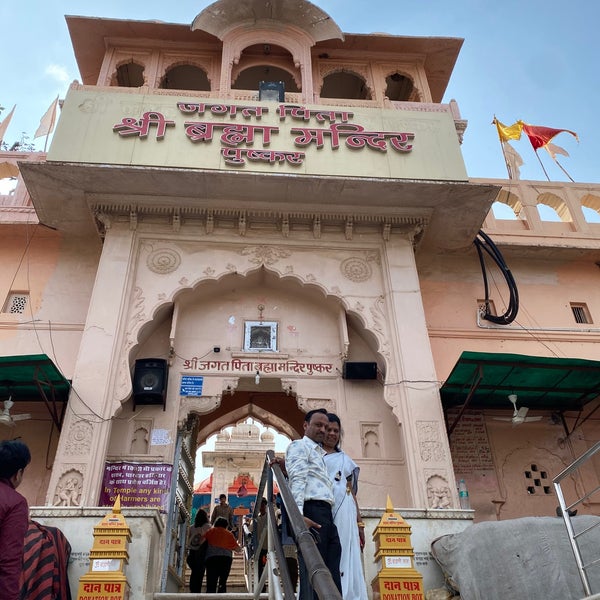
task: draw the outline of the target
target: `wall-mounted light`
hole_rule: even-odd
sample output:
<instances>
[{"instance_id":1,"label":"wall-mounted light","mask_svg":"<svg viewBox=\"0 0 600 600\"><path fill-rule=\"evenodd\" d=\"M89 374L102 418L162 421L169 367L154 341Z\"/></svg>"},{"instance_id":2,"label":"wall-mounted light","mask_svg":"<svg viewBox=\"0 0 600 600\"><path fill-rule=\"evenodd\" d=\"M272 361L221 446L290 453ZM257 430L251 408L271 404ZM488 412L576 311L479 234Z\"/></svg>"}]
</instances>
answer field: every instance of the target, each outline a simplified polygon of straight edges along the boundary
<instances>
[{"instance_id":1,"label":"wall-mounted light","mask_svg":"<svg viewBox=\"0 0 600 600\"><path fill-rule=\"evenodd\" d=\"M256 372L255 379L255 383L257 386L260 382L260 374L258 370Z\"/></svg>"}]
</instances>

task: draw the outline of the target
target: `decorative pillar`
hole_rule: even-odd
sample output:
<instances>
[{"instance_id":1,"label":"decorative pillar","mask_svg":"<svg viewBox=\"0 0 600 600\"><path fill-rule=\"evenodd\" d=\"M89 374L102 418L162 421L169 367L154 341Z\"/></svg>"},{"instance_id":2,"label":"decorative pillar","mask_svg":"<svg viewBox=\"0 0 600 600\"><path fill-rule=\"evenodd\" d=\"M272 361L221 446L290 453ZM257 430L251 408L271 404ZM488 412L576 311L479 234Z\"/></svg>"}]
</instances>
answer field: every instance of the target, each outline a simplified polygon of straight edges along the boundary
<instances>
[{"instance_id":1,"label":"decorative pillar","mask_svg":"<svg viewBox=\"0 0 600 600\"><path fill-rule=\"evenodd\" d=\"M130 289L134 268L135 232L130 230L128 223L111 225L109 215L102 215L106 230L106 235L77 360L75 365L68 407L63 425L48 489L47 505L56 505L70 482L77 480L77 498L70 502L70 506L96 506L100 492L111 428L111 420L117 407L115 403L115 392L116 367L120 358L119 340L124 327L123 320L131 295Z\"/></svg>"}]
</instances>

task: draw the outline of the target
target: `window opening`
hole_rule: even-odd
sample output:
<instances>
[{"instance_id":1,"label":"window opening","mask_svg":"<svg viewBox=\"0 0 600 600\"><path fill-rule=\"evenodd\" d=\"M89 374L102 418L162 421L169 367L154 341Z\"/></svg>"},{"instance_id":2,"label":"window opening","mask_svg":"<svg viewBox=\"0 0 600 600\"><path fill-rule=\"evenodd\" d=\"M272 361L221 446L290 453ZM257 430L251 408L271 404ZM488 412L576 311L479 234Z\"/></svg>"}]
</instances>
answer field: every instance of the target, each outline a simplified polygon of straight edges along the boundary
<instances>
[{"instance_id":1,"label":"window opening","mask_svg":"<svg viewBox=\"0 0 600 600\"><path fill-rule=\"evenodd\" d=\"M237 76L231 87L236 90L259 90L260 81L282 82L285 91L292 93L299 93L299 89L293 76L287 70L266 64L245 68Z\"/></svg>"},{"instance_id":2,"label":"window opening","mask_svg":"<svg viewBox=\"0 0 600 600\"><path fill-rule=\"evenodd\" d=\"M323 84L320 94L321 98L352 99L361 100L371 100L370 93L363 79L355 74L342 71L330 74L324 78Z\"/></svg>"},{"instance_id":3,"label":"window opening","mask_svg":"<svg viewBox=\"0 0 600 600\"><path fill-rule=\"evenodd\" d=\"M414 87L411 79L399 73L394 73L386 78L386 87L385 96L392 101L410 101L412 98Z\"/></svg>"},{"instance_id":4,"label":"window opening","mask_svg":"<svg viewBox=\"0 0 600 600\"><path fill-rule=\"evenodd\" d=\"M132 62L121 65L117 68L116 75L117 85L120 87L140 87L144 85L144 67L132 61Z\"/></svg>"},{"instance_id":5,"label":"window opening","mask_svg":"<svg viewBox=\"0 0 600 600\"><path fill-rule=\"evenodd\" d=\"M495 316L497 316L497 313L494 302L493 300L487 300L487 312L486 309L486 299L477 299L477 305L480 311L484 311L488 314Z\"/></svg>"},{"instance_id":6,"label":"window opening","mask_svg":"<svg viewBox=\"0 0 600 600\"><path fill-rule=\"evenodd\" d=\"M533 495L539 494L544 495L551 495L552 493L547 471L540 469L537 464L531 464L529 469L524 471L524 475L526 480L526 490L528 494Z\"/></svg>"},{"instance_id":7,"label":"window opening","mask_svg":"<svg viewBox=\"0 0 600 600\"><path fill-rule=\"evenodd\" d=\"M593 322L590 314L586 304L584 303L571 303L570 305L576 323L583 324L589 324Z\"/></svg>"},{"instance_id":8,"label":"window opening","mask_svg":"<svg viewBox=\"0 0 600 600\"><path fill-rule=\"evenodd\" d=\"M175 66L167 71L162 79L160 87L164 89L192 90L197 91L210 91L210 84L206 72L200 68L194 65L188 65L184 64Z\"/></svg>"},{"instance_id":9,"label":"window opening","mask_svg":"<svg viewBox=\"0 0 600 600\"><path fill-rule=\"evenodd\" d=\"M23 314L25 311L28 302L29 294L25 292L11 292L8 297L3 310L4 313L15 314Z\"/></svg>"}]
</instances>

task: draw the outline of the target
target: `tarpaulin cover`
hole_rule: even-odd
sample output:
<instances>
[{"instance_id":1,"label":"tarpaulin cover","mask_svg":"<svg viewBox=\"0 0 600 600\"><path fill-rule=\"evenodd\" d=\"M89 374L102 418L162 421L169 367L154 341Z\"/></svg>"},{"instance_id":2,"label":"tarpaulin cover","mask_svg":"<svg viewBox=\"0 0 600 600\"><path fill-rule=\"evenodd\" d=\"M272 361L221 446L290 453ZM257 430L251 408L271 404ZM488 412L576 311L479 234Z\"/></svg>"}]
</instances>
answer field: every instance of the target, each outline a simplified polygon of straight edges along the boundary
<instances>
[{"instance_id":1,"label":"tarpaulin cover","mask_svg":"<svg viewBox=\"0 0 600 600\"><path fill-rule=\"evenodd\" d=\"M528 517L520 519L477 523L460 533L445 535L433 541L431 547L432 554L444 572L448 585L460 593L461 600L580 600L586 596L563 519L550 517ZM579 537L578 541L584 565L600 557L600 527L595 527ZM600 516L579 516L571 519L576 534L600 523ZM589 567L586 572L592 592L600 592L600 565Z\"/></svg>"},{"instance_id":2,"label":"tarpaulin cover","mask_svg":"<svg viewBox=\"0 0 600 600\"><path fill-rule=\"evenodd\" d=\"M579 411L589 402L600 395L600 361L568 358L544 357L499 353L468 352L464 351L440 390L444 408L462 405L471 391L472 395L468 408L477 409L513 409L507 398L509 394L518 394L519 406L527 406L531 410Z\"/></svg>"}]
</instances>

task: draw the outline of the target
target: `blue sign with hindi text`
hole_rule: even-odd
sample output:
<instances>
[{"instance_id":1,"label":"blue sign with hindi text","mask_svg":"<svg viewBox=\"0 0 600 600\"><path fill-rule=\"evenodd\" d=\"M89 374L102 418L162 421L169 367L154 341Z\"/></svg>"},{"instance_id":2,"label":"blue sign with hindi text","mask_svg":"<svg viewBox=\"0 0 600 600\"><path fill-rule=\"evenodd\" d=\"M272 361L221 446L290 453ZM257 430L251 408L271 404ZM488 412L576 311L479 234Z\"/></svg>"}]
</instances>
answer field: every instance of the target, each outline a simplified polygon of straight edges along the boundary
<instances>
[{"instance_id":1,"label":"blue sign with hindi text","mask_svg":"<svg viewBox=\"0 0 600 600\"><path fill-rule=\"evenodd\" d=\"M180 396L202 396L203 382L203 376L182 376L180 386Z\"/></svg>"}]
</instances>

